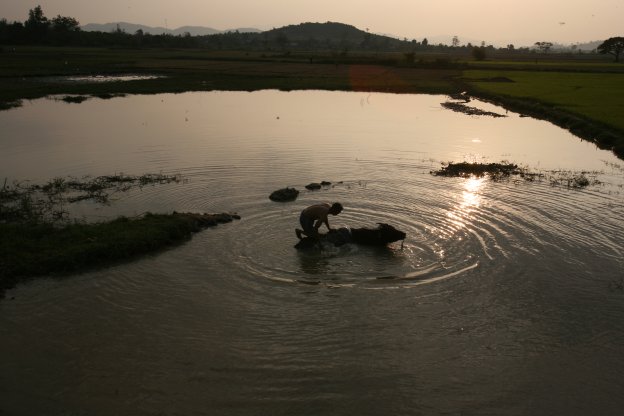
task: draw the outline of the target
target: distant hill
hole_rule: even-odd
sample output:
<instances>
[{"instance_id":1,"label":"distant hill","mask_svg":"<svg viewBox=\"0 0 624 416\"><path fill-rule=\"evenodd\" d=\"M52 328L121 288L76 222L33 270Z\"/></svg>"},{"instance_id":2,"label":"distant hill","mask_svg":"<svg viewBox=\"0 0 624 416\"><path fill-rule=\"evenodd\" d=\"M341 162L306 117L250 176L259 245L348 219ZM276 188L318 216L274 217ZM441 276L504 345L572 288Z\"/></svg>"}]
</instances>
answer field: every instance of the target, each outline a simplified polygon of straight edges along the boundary
<instances>
[{"instance_id":1,"label":"distant hill","mask_svg":"<svg viewBox=\"0 0 624 416\"><path fill-rule=\"evenodd\" d=\"M312 23L309 22L296 25L291 25L263 32L263 36L269 39L277 40L282 39L282 43L287 43L294 46L298 45L319 46L342 47L368 47L383 46L389 48L397 47L404 43L400 40L389 36L373 34L359 29L351 25L333 22L319 23Z\"/></svg>"},{"instance_id":2,"label":"distant hill","mask_svg":"<svg viewBox=\"0 0 624 416\"><path fill-rule=\"evenodd\" d=\"M260 49L270 47L281 49L297 48L311 50L318 49L347 51L352 50L396 50L404 51L417 46L425 38L416 40L401 38L391 35L373 33L347 24L334 22L316 23L309 22L281 27L266 31L262 31L254 28L237 28L222 30L200 26L185 26L174 29L162 28L124 22L114 22L103 24L88 24L81 27L83 31L96 31L108 33L120 29L126 33L133 35L140 29L146 34L159 35L163 34L182 35L188 33L192 36L204 36L237 32L243 34L240 39L230 37L216 40L202 40L204 46L209 45L218 49L243 47ZM569 45L557 44L553 45L552 51L594 51L602 41L594 41ZM452 41L452 36L427 36L429 46L450 45ZM469 42L473 45L480 45L481 41L459 37L460 45L465 45ZM524 42L528 48L535 46L530 42Z\"/></svg>"},{"instance_id":3,"label":"distant hill","mask_svg":"<svg viewBox=\"0 0 624 416\"><path fill-rule=\"evenodd\" d=\"M146 34L159 35L163 34L180 35L188 33L192 36L202 36L220 33L233 32L238 31L242 33L248 33L246 32L256 33L261 31L253 28L244 28L232 29L223 31L208 27L196 26L185 26L174 29L170 29L162 27L155 27L123 22L112 22L114 23L98 24L90 23L81 27L82 30L87 31L91 31L110 32L114 31L118 28L127 33L132 34L136 33L138 30L142 30Z\"/></svg>"},{"instance_id":4,"label":"distant hill","mask_svg":"<svg viewBox=\"0 0 624 416\"><path fill-rule=\"evenodd\" d=\"M305 23L278 28L263 32L257 29L249 28L239 28L222 31L208 27L186 26L175 29L169 29L162 27L154 27L124 22L115 22L104 24L87 24L82 27L82 31L96 31L108 33L116 31L118 28L128 34L134 34L139 30L146 34L159 35L163 34L180 35L188 33L192 36L202 36L229 33L249 34L245 41L248 46L256 45L260 48L268 42L280 48L300 47L306 49L327 49L350 50L354 49L375 50L395 50L405 47L405 42L393 37L375 34L358 29L354 26L336 22L316 23ZM218 48L225 47L235 48L241 46L234 38L216 40ZM229 41L233 43L224 43Z\"/></svg>"},{"instance_id":5,"label":"distant hill","mask_svg":"<svg viewBox=\"0 0 624 416\"><path fill-rule=\"evenodd\" d=\"M347 42L362 42L367 34L366 32L362 31L351 25L340 23L331 22L321 23L312 23L309 22L296 25L291 25L267 31L266 34L271 35L275 35L282 34L286 36L292 41L303 41L311 38L319 40L334 40L341 39Z\"/></svg>"}]
</instances>

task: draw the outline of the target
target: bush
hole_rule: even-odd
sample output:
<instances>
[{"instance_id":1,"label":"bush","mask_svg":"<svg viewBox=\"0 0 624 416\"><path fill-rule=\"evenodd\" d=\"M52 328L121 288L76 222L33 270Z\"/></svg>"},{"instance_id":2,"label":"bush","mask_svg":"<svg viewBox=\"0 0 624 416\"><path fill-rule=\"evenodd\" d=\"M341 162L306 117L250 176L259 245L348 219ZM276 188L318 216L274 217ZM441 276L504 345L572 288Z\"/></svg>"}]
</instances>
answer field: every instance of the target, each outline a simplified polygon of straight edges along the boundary
<instances>
[{"instance_id":1,"label":"bush","mask_svg":"<svg viewBox=\"0 0 624 416\"><path fill-rule=\"evenodd\" d=\"M486 52L484 47L474 47L472 50L472 55L476 60L481 61L485 60L486 56Z\"/></svg>"}]
</instances>

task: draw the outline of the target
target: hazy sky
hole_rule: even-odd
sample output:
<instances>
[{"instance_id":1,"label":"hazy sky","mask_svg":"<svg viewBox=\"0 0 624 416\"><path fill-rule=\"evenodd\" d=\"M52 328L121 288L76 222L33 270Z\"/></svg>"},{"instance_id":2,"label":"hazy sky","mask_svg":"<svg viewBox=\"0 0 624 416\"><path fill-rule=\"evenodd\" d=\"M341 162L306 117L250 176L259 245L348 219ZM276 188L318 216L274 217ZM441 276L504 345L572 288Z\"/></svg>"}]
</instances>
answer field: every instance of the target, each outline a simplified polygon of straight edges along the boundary
<instances>
[{"instance_id":1,"label":"hazy sky","mask_svg":"<svg viewBox=\"0 0 624 416\"><path fill-rule=\"evenodd\" d=\"M120 21L172 28L189 25L211 27L222 30L241 27L252 27L264 30L291 24L332 21L350 24L363 30L420 40L424 37L432 39L440 35L457 35L461 43L482 41L499 45L513 44L517 46L531 45L537 41L571 43L605 39L614 36L624 36L624 0L410 0L138 0L34 0L0 0L0 16L10 20L26 21L28 9L41 5L46 16L50 18L59 15L75 17L83 24L116 22Z\"/></svg>"}]
</instances>

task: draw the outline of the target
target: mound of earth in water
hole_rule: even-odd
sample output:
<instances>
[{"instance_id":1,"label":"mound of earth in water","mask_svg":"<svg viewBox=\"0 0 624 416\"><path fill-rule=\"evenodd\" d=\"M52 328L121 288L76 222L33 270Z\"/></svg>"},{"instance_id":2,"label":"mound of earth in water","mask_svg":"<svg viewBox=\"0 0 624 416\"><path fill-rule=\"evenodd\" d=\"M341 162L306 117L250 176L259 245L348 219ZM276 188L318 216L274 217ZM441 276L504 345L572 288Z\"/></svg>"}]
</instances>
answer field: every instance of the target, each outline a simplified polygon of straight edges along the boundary
<instances>
[{"instance_id":1,"label":"mound of earth in water","mask_svg":"<svg viewBox=\"0 0 624 416\"><path fill-rule=\"evenodd\" d=\"M275 191L270 194L269 198L273 201L279 202L283 202L294 201L298 197L299 193L298 189L286 187L288 188L283 188Z\"/></svg>"},{"instance_id":2,"label":"mound of earth in water","mask_svg":"<svg viewBox=\"0 0 624 416\"><path fill-rule=\"evenodd\" d=\"M468 115L479 116L488 116L498 118L506 117L506 115L500 114L493 112L480 109L476 107L469 106L465 104L468 101L462 102L449 102L451 101L440 104L445 108Z\"/></svg>"},{"instance_id":3,"label":"mound of earth in water","mask_svg":"<svg viewBox=\"0 0 624 416\"><path fill-rule=\"evenodd\" d=\"M309 184L305 186L306 189L311 190L318 190L324 187L328 187L332 185L332 183L328 181L323 181L319 183L315 182Z\"/></svg>"}]
</instances>

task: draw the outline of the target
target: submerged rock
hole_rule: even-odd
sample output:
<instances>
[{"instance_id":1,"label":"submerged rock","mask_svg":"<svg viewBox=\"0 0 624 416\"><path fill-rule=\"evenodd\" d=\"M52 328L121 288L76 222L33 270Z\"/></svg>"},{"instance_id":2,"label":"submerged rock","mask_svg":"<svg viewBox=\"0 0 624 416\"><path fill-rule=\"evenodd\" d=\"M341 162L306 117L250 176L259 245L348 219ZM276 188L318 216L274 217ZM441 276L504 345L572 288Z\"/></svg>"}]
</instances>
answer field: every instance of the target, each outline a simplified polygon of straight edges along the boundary
<instances>
[{"instance_id":1,"label":"submerged rock","mask_svg":"<svg viewBox=\"0 0 624 416\"><path fill-rule=\"evenodd\" d=\"M322 188L323 187L328 187L332 185L332 182L327 181L323 181L319 183L315 182L309 184L305 186L306 189L311 190L317 190Z\"/></svg>"}]
</instances>

